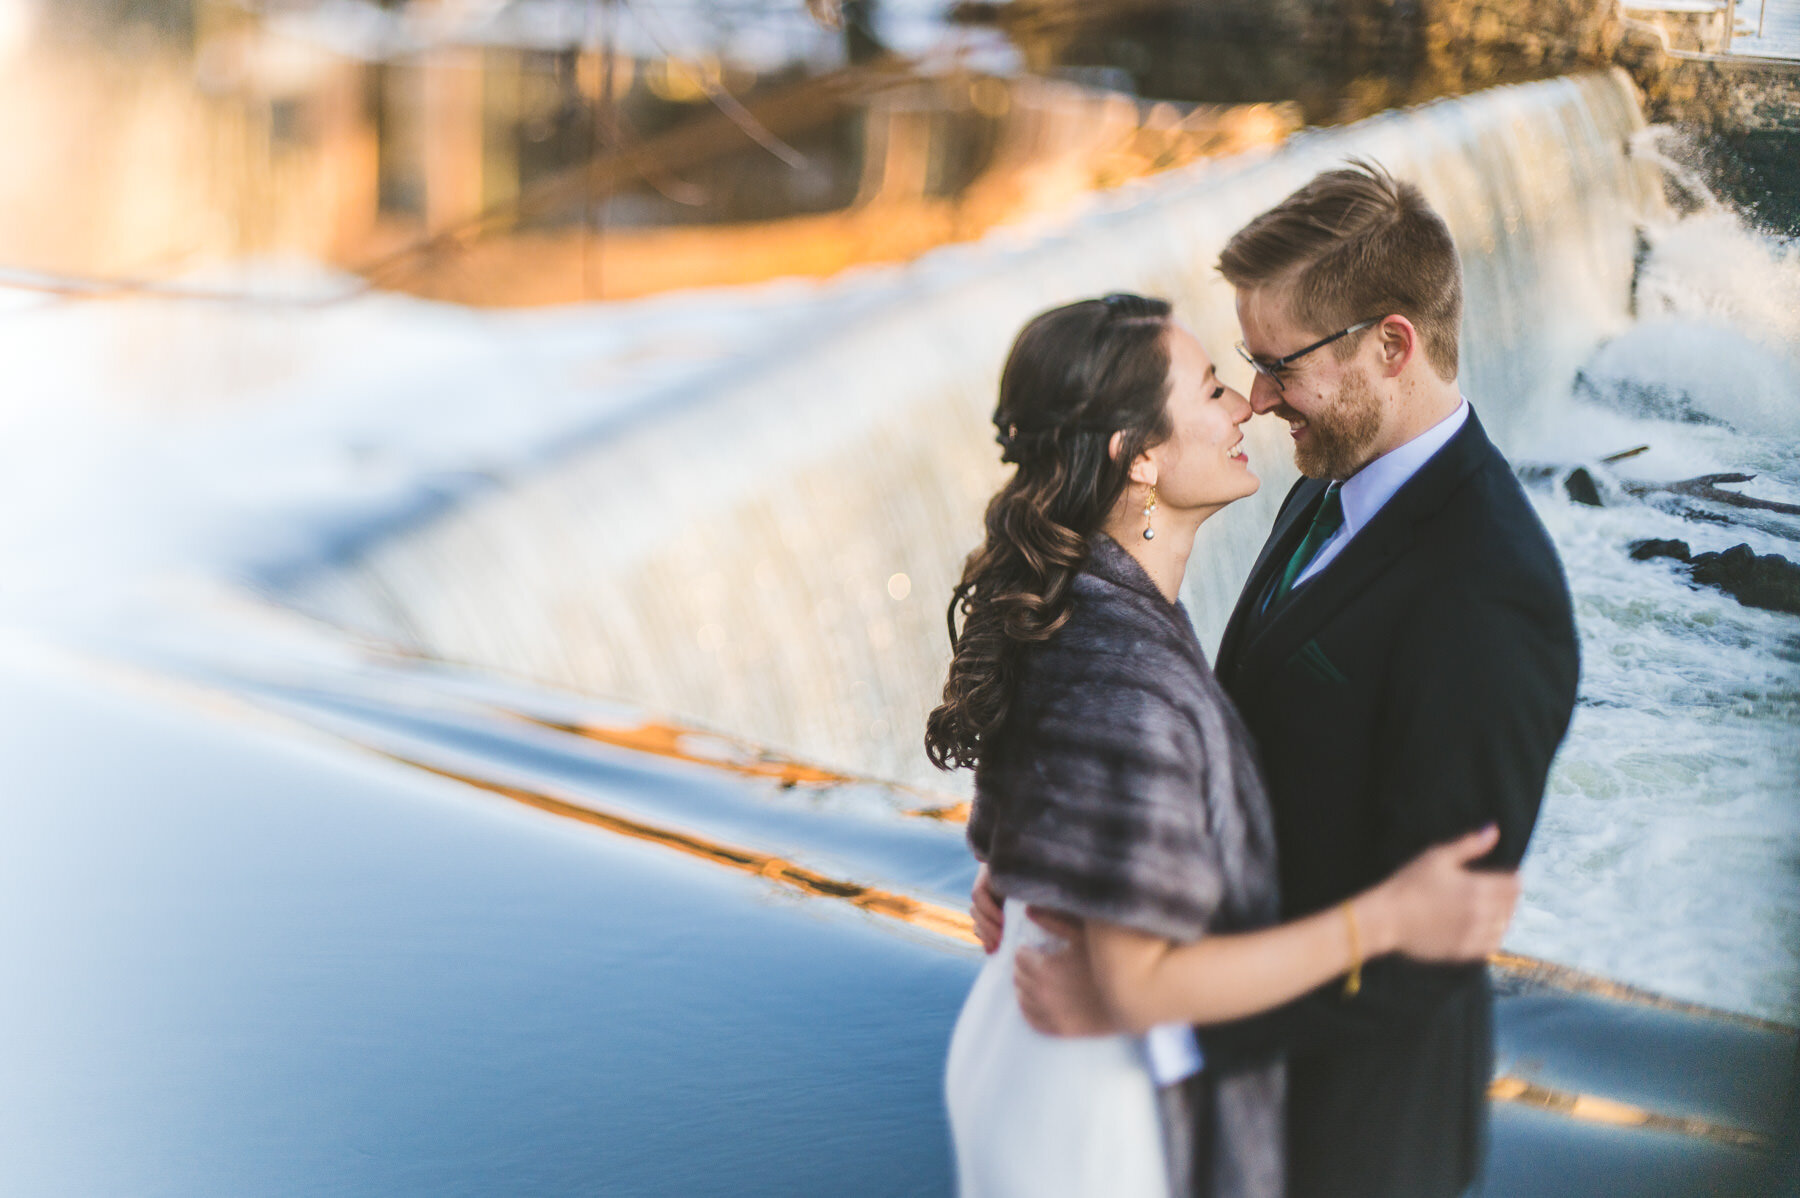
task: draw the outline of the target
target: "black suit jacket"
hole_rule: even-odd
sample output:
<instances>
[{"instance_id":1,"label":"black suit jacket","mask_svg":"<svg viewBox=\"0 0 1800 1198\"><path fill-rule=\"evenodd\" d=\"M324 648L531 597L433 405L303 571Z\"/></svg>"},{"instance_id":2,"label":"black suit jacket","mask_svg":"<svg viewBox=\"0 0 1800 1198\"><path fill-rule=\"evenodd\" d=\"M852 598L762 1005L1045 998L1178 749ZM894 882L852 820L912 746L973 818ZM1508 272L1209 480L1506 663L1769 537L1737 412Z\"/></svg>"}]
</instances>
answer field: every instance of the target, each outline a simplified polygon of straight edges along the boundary
<instances>
[{"instance_id":1,"label":"black suit jacket","mask_svg":"<svg viewBox=\"0 0 1800 1198\"><path fill-rule=\"evenodd\" d=\"M1325 483L1304 479L1289 495L1222 640L1216 669L1261 749L1274 811L1284 918L1325 909L1382 879L1424 848L1495 820L1503 833L1491 863L1516 867L1532 831L1552 758L1567 729L1577 693L1577 644L1567 586L1554 547L1505 461L1472 412L1462 428L1394 495L1326 568L1265 612L1261 602L1308 529ZM1460 1194L1478 1172L1485 1144L1486 1092L1492 1069L1492 1000L1484 966L1431 966L1391 956L1366 965L1360 995L1346 999L1338 982L1265 1015L1200 1031L1210 1067L1227 1070L1281 1051L1289 1057L1289 1198L1429 1198Z\"/></svg>"}]
</instances>

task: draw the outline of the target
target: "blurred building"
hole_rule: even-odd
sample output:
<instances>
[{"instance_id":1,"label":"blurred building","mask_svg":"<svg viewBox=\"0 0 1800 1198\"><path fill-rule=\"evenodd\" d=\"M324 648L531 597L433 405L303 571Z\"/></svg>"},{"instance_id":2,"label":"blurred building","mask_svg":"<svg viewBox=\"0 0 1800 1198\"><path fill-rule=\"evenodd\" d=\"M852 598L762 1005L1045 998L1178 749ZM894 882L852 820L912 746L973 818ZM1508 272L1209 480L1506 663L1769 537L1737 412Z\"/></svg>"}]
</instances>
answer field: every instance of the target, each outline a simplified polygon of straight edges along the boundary
<instances>
[{"instance_id":1,"label":"blurred building","mask_svg":"<svg viewBox=\"0 0 1800 1198\"><path fill-rule=\"evenodd\" d=\"M858 262L894 260L1064 206L1092 191L1205 156L1278 140L1299 123L1291 107L1208 108L1143 102L1099 87L997 77L957 61L922 62L881 52L866 29L867 5L838 30L817 24L800 2L729 8L734 27L705 3L663 13L613 0L507 5L461 0L345 0L329 5L227 0L79 0L37 10L31 35L0 82L0 118L20 168L0 185L0 266L56 274L141 279L265 256L302 257L366 275L373 283L466 302L535 304L838 270Z\"/></svg>"}]
</instances>

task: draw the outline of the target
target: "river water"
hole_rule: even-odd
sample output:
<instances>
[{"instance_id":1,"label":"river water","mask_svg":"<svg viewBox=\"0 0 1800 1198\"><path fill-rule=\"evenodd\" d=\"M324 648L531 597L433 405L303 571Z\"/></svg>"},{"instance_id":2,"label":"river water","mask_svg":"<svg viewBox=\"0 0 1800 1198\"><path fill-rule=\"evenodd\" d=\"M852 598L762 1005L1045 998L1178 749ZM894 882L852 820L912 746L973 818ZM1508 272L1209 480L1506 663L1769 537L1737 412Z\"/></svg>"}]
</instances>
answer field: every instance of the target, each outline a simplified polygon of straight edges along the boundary
<instances>
[{"instance_id":1,"label":"river water","mask_svg":"<svg viewBox=\"0 0 1800 1198\"><path fill-rule=\"evenodd\" d=\"M1800 970L1800 619L1746 608L1625 550L1647 536L1799 556L1790 523L1720 524L1629 498L1618 484L1742 470L1747 494L1800 503L1800 253L1714 205L1680 216L1662 198L1669 149L1615 78L1513 88L1302 138L1284 151L1131 188L1064 223L837 279L535 313L480 313L386 296L326 307L17 303L0 329L14 381L0 408L0 645L17 800L8 807L7 940L35 985L7 1000L31 1050L12 1054L10 1177L36 1193L272 1191L293 1175L319 1179L315 1193L496 1192L497 1177L567 1193L602 1175L626 1192L929 1192L943 1180L943 1144L917 1150L918 1128L936 1117L936 1055L972 965L968 950L737 874L636 849L345 748L330 719L323 736L217 714L191 692L67 663L123 659L175 674L197 659L265 673L305 642L310 670L348 679L357 653L394 648L463 664L475 678L624 699L848 770L955 790L919 760L917 723L942 667L941 603L997 470L984 424L999 356L1023 315L1059 298L1127 285L1170 294L1210 345L1230 344L1230 304L1209 267L1230 230L1320 167L1365 152L1423 180L1456 228L1471 284L1467 392L1514 460L1572 467L1642 443L1651 449L1603 474L1609 506L1581 507L1552 484L1533 493L1570 572L1584 649L1581 707L1551 783L1510 948L1737 1011L1795 1021ZM702 795L678 768L584 762L585 784L686 827L728 807L732 833L772 855L876 861L942 903L965 881L954 830L820 807L811 832L790 796ZM1210 643L1283 490L1278 427L1253 432L1265 493L1216 522L1189 578L1188 605ZM275 297L331 294L341 279L265 266L233 274ZM458 759L512 778L526 767L471 731ZM102 1091L107 1147L68 1164Z\"/></svg>"},{"instance_id":2,"label":"river water","mask_svg":"<svg viewBox=\"0 0 1800 1198\"><path fill-rule=\"evenodd\" d=\"M1352 153L1370 153L1423 179L1463 244L1470 300L1463 387L1514 460L1574 466L1643 443L1650 451L1617 467L1617 479L1668 482L1726 470L1758 474L1749 493L1791 502L1800 398L1793 247L1750 228L1713 202L1684 217L1664 201L1660 178L1684 176L1613 79L1520 86L1300 138L1277 156L1150 185L1045 241L989 244L840 285L843 302L803 315L769 361L748 353L714 391L663 390L665 406L573 451L566 460L411 531L354 548L346 565L281 580L280 594L319 616L413 650L638 701L839 768L955 791L967 781L934 774L919 754L917 730L942 678L941 605L996 473L983 424L995 366L1012 328L1048 298L1130 285L1167 294L1215 347L1233 339L1228 293L1206 269L1228 231L1311 173ZM1669 567L1627 560L1632 540L1684 536L1698 552L1748 541L1759 552L1795 553L1781 529L1701 523L1622 495L1607 509L1580 507L1550 486L1536 500L1563 553L1578 600L1586 664L1580 714L1554 777L1512 947L1690 998L1781 1019L1800 1015L1795 727L1795 620L1687 586ZM1187 601L1207 644L1214 641L1290 473L1277 428L1250 431L1264 491L1208 526L1188 580ZM655 465L678 453L694 464L687 474Z\"/></svg>"},{"instance_id":3,"label":"river water","mask_svg":"<svg viewBox=\"0 0 1800 1198\"><path fill-rule=\"evenodd\" d=\"M1527 869L1528 896L1511 940L1521 948L1669 991L1792 1021L1800 1011L1800 895L1795 852L1800 830L1800 625L1795 617L1747 608L1715 591L1694 588L1667 562L1631 562L1623 551L1637 539L1683 539L1699 553L1747 543L1758 553L1800 558L1795 522L1713 524L1633 501L1599 510L1543 495L1537 504L1562 553L1575 594L1583 651L1581 706L1555 772ZM1653 224L1638 288L1639 319L1595 351L1567 408L1516 443L1516 453L1556 460L1588 460L1643 444L1650 452L1619 465L1620 477L1665 482L1725 471L1755 474L1743 493L1788 504L1800 503L1800 248L1751 230L1729 212L1711 207L1683 220Z\"/></svg>"}]
</instances>

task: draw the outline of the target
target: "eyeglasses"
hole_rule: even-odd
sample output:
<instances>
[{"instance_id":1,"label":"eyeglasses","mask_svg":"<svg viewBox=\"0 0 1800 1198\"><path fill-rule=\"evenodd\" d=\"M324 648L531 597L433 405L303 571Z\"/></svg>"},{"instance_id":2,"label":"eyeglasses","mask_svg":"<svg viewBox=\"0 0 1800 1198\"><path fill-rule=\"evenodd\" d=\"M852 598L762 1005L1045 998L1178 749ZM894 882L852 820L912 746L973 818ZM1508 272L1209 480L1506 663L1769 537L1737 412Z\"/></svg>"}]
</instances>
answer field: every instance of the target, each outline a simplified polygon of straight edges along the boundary
<instances>
[{"instance_id":1,"label":"eyeglasses","mask_svg":"<svg viewBox=\"0 0 1800 1198\"><path fill-rule=\"evenodd\" d=\"M1382 318L1378 317L1361 321L1285 356L1271 360L1260 359L1250 353L1243 341L1238 341L1235 347L1239 355L1258 373L1269 379L1280 393L1286 390L1281 376L1299 359L1342 338L1378 324Z\"/></svg>"}]
</instances>

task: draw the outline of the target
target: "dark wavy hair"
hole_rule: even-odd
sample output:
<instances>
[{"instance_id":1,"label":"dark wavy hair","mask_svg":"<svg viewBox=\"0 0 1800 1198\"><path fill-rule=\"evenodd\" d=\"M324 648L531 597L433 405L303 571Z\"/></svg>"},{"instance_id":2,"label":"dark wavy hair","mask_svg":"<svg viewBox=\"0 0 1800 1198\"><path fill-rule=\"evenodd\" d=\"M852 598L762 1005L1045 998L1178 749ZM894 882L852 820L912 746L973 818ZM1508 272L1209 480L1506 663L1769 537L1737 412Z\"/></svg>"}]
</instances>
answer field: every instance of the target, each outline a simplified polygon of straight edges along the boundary
<instances>
[{"instance_id":1,"label":"dark wavy hair","mask_svg":"<svg viewBox=\"0 0 1800 1198\"><path fill-rule=\"evenodd\" d=\"M1086 559L1088 538L1100 529L1128 484L1130 463L1144 450L1168 438L1168 302L1124 293L1056 307L1035 317L1019 333L1004 368L994 420L1004 461L1018 467L986 507L984 544L969 556L946 613L953 653L941 703L928 717L924 746L931 761L940 769L975 768L1010 708L1015 668L1023 645L1049 639L1070 617L1070 584ZM1108 452L1113 433L1124 434L1117 457Z\"/></svg>"}]
</instances>

